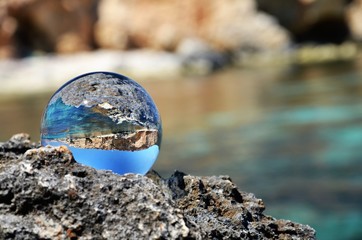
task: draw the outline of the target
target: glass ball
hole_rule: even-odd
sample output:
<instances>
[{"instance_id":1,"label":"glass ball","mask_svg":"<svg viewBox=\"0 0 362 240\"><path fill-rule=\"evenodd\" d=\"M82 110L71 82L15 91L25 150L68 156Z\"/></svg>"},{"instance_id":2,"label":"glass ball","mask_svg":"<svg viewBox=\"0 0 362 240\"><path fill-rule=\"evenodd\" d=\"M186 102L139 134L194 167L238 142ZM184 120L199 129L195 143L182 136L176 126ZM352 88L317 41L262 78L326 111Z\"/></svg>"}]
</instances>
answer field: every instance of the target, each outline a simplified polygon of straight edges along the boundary
<instances>
[{"instance_id":1,"label":"glass ball","mask_svg":"<svg viewBox=\"0 0 362 240\"><path fill-rule=\"evenodd\" d=\"M65 145L71 150L76 161L82 164L99 169L110 170L119 174L132 173L145 174L153 165L159 153L162 134L162 129L160 115L152 99L143 87L129 78L119 74L108 72L92 72L77 77L64 84L51 98L44 112L41 125L41 142L42 146L50 145L55 146Z\"/></svg>"}]
</instances>

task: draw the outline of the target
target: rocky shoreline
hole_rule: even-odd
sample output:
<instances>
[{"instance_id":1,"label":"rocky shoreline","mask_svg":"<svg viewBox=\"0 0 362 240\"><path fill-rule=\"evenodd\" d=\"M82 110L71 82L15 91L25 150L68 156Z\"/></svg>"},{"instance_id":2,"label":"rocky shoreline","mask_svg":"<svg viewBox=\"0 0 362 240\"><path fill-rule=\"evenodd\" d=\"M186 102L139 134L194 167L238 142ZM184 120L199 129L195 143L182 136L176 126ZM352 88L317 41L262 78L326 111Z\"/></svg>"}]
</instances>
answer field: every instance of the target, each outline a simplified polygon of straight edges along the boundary
<instances>
[{"instance_id":1,"label":"rocky shoreline","mask_svg":"<svg viewBox=\"0 0 362 240\"><path fill-rule=\"evenodd\" d=\"M154 80L161 81L172 81L184 78L186 76L204 76L224 67L231 66L247 68L286 67L292 64L316 64L340 61L353 61L361 56L360 45L351 42L340 45L327 45L319 46L309 45L283 52L236 52L231 56L213 52L205 53L190 53L190 55L143 49L144 50L125 51L103 50L65 55L50 55L34 56L21 59L8 59L0 61L0 81L2 85L0 89L0 96L9 97L16 95L45 93L51 90L54 91L67 81L84 73L98 71L107 71L120 73L141 82Z\"/></svg>"},{"instance_id":2,"label":"rocky shoreline","mask_svg":"<svg viewBox=\"0 0 362 240\"><path fill-rule=\"evenodd\" d=\"M212 4L206 0L195 1L187 0L180 1L152 2L143 0L127 1L101 0L82 1L75 3L71 1L21 0L0 2L0 96L5 96L39 93L56 89L66 81L85 72L104 71L119 72L137 80L148 80L152 79L165 80L179 79L186 75L205 75L226 66L256 67L273 67L294 64L311 64L324 62L352 60L361 57L362 28L359 27L362 17L362 1L322 0L309 1L303 0L280 0L274 1L256 0L230 1L215 0Z\"/></svg>"},{"instance_id":3,"label":"rocky shoreline","mask_svg":"<svg viewBox=\"0 0 362 240\"><path fill-rule=\"evenodd\" d=\"M70 151L64 147L46 147L38 148L37 144L31 143L27 134L16 134L8 141L0 144L0 239L9 239L142 239L146 238L159 239L315 239L315 230L308 226L285 220L279 220L263 214L265 207L263 201L252 194L240 191L228 176L218 176L204 177L192 176L176 171L170 178L164 179L152 170L145 176L130 174L121 176L108 171L99 171L76 163Z\"/></svg>"}]
</instances>

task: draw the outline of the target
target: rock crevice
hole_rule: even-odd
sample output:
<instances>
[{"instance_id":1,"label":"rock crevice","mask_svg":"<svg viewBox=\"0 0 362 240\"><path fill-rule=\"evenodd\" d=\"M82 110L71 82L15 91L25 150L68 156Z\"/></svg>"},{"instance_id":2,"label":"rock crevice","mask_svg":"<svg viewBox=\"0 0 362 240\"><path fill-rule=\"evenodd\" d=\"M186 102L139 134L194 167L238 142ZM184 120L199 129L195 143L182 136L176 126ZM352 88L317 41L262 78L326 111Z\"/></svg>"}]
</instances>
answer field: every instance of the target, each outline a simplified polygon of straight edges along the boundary
<instances>
[{"instance_id":1,"label":"rock crevice","mask_svg":"<svg viewBox=\"0 0 362 240\"><path fill-rule=\"evenodd\" d=\"M264 203L253 195L239 190L228 176L197 177L176 171L170 178L164 179L152 170L145 176L132 174L118 175L108 171L99 171L76 163L67 147L48 147L34 148L36 144L30 143L28 135L20 134L13 137L7 142L0 144L0 239L7 239L112 239L177 239L181 238L204 239L315 239L315 232L311 227L285 220L279 220L263 214Z\"/></svg>"}]
</instances>

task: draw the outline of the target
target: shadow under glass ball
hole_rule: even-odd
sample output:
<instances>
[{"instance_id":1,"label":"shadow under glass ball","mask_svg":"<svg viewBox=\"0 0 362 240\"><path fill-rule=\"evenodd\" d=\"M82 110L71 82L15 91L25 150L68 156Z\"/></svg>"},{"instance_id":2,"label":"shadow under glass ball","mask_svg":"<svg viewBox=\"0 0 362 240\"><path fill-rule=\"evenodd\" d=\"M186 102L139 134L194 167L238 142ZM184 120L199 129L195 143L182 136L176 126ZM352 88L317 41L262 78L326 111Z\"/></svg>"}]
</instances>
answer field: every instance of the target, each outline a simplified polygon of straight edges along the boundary
<instances>
[{"instance_id":1,"label":"shadow under glass ball","mask_svg":"<svg viewBox=\"0 0 362 240\"><path fill-rule=\"evenodd\" d=\"M160 115L152 99L145 89L134 81L122 75L108 72L93 72L76 77L65 84L52 96L44 112L41 125L41 142L42 146L50 145L55 146L66 145L72 152L76 161L83 164L99 169L111 170L117 174L132 173L145 174L153 165L159 153L162 134L162 129Z\"/></svg>"}]
</instances>

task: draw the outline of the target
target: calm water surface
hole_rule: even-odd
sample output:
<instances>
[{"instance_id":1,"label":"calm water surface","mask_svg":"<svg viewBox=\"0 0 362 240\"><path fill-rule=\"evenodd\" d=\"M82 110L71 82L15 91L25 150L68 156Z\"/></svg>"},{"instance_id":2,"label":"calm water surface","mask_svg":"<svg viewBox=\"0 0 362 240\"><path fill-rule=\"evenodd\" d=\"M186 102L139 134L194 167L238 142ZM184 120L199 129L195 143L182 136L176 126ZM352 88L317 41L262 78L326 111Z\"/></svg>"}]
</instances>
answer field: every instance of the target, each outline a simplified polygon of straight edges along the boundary
<instances>
[{"instance_id":1,"label":"calm water surface","mask_svg":"<svg viewBox=\"0 0 362 240\"><path fill-rule=\"evenodd\" d=\"M311 225L317 230L318 239L362 239L362 153L362 72L357 61L324 65L270 69L226 70L207 77L188 78L166 81L140 82L154 98L163 118L164 136L160 156L154 168L164 176L168 176L176 169L195 175L230 175L242 191L252 192L265 201L267 208L266 213L279 218L285 218ZM29 96L24 98L0 100L0 141L4 141L16 132L29 132L35 140L39 140L39 128L42 111L52 93L36 96Z\"/></svg>"}]
</instances>

